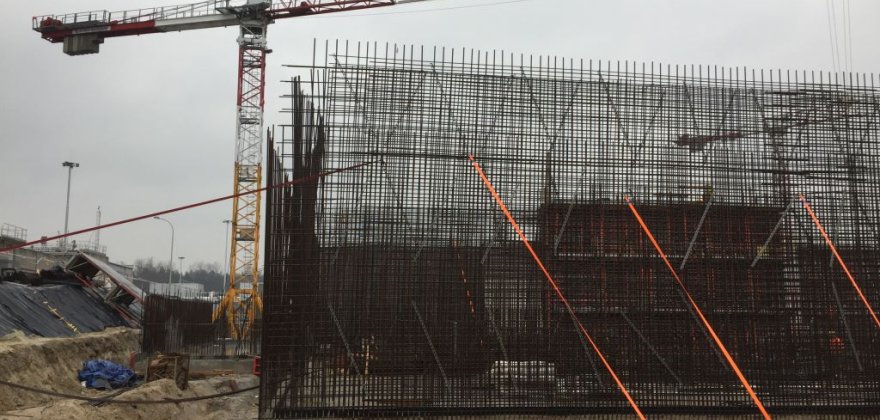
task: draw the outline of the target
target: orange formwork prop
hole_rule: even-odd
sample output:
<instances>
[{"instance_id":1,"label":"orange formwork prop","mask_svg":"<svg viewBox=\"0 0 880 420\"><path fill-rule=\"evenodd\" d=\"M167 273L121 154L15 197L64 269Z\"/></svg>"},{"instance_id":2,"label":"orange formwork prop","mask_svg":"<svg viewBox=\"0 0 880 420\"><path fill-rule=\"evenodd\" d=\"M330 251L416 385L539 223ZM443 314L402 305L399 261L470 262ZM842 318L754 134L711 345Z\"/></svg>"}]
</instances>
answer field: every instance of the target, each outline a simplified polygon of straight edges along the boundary
<instances>
[{"instance_id":1,"label":"orange formwork prop","mask_svg":"<svg viewBox=\"0 0 880 420\"><path fill-rule=\"evenodd\" d=\"M872 317L876 325L880 328L880 320L878 317L859 286L847 267L838 251L804 195L800 193L800 200L829 247L842 268L844 272Z\"/></svg>"},{"instance_id":2,"label":"orange formwork prop","mask_svg":"<svg viewBox=\"0 0 880 420\"><path fill-rule=\"evenodd\" d=\"M628 196L624 198L628 206L659 255L684 293L687 299L692 306L705 327L729 364L755 404L758 408L765 419L771 419L770 415L748 381L743 374L735 361L724 345L703 313L685 286L674 268L669 261L665 253L659 245L655 238Z\"/></svg>"},{"instance_id":3,"label":"orange formwork prop","mask_svg":"<svg viewBox=\"0 0 880 420\"><path fill-rule=\"evenodd\" d=\"M522 242L524 246L531 255L560 300L584 337L589 343L629 403L636 415L643 420L646 418L600 349L575 314L572 308L557 284L536 253L528 240L516 221L513 217L476 160L473 155L468 155L468 157L484 184L487 188L517 234Z\"/></svg>"}]
</instances>

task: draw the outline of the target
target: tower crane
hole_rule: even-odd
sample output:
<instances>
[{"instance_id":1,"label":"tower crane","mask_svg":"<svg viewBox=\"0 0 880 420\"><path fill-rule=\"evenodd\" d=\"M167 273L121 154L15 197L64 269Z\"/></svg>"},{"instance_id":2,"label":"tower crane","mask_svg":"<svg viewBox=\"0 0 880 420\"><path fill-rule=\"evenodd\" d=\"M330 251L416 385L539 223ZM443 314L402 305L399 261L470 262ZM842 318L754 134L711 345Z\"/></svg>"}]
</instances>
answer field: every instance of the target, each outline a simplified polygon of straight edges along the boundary
<instances>
[{"instance_id":1,"label":"tower crane","mask_svg":"<svg viewBox=\"0 0 880 420\"><path fill-rule=\"evenodd\" d=\"M191 4L111 12L106 10L33 17L33 29L51 43L63 43L63 52L72 56L98 53L101 45L107 38L222 27L237 26L241 29L238 39L238 69L236 132L236 149L233 180L235 194L258 190L262 183L262 143L267 43L267 26L280 19L381 7L426 0L209 0ZM262 300L257 286L259 246L261 194L257 192L234 198L229 263L229 281L227 291L212 316L215 321L225 316L232 339L241 339L248 336L257 315L262 309ZM245 283L251 283L251 288L240 288Z\"/></svg>"}]
</instances>

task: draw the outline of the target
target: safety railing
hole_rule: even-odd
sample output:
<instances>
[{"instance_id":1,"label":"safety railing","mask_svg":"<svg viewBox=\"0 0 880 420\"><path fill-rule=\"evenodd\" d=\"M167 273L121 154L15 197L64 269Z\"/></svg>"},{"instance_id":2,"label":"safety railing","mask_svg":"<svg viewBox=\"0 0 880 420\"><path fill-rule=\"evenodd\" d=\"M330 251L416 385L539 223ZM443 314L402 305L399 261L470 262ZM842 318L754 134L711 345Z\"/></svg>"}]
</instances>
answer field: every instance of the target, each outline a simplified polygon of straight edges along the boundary
<instances>
[{"instance_id":1,"label":"safety railing","mask_svg":"<svg viewBox=\"0 0 880 420\"><path fill-rule=\"evenodd\" d=\"M26 241L27 237L27 229L14 225L8 223L4 223L0 228L0 237L8 238L19 241Z\"/></svg>"},{"instance_id":2,"label":"safety railing","mask_svg":"<svg viewBox=\"0 0 880 420\"><path fill-rule=\"evenodd\" d=\"M94 11L82 12L59 15L49 15L37 16L33 18L33 29L38 30L44 28L84 24L137 23L158 20L198 17L219 14L218 8L229 7L237 2L228 0L211 0L198 3L120 11Z\"/></svg>"},{"instance_id":3,"label":"safety railing","mask_svg":"<svg viewBox=\"0 0 880 420\"><path fill-rule=\"evenodd\" d=\"M33 30L42 31L67 26L90 26L126 23L135 23L159 20L177 19L207 16L221 14L227 9L245 6L249 4L249 0L209 0L191 4L118 11L99 10L58 15L45 15L33 17ZM268 9L272 11L280 11L303 7L312 8L335 6L342 8L356 7L370 4L391 3L391 0L316 0L305 2L294 0L275 0L266 2L271 3Z\"/></svg>"}]
</instances>

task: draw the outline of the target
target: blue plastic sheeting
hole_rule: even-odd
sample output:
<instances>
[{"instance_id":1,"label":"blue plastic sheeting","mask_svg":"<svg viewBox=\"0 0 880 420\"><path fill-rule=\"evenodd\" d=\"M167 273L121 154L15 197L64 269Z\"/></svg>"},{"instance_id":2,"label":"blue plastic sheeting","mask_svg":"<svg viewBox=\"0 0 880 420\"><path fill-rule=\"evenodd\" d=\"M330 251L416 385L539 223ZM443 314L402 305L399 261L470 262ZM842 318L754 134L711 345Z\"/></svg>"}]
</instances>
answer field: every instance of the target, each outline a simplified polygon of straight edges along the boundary
<instances>
[{"instance_id":1,"label":"blue plastic sheeting","mask_svg":"<svg viewBox=\"0 0 880 420\"><path fill-rule=\"evenodd\" d=\"M119 388L133 385L137 379L135 373L131 370L120 365L106 360L96 359L83 362L83 366L78 375L78 380L85 382L86 388L97 388L101 389L112 388Z\"/></svg>"},{"instance_id":2,"label":"blue plastic sheeting","mask_svg":"<svg viewBox=\"0 0 880 420\"><path fill-rule=\"evenodd\" d=\"M110 307L104 304L99 298L80 287L59 285L34 287L10 282L0 282L0 336L19 330L27 334L48 337L57 337L72 336L82 333L100 331L111 326L128 326L127 322Z\"/></svg>"}]
</instances>

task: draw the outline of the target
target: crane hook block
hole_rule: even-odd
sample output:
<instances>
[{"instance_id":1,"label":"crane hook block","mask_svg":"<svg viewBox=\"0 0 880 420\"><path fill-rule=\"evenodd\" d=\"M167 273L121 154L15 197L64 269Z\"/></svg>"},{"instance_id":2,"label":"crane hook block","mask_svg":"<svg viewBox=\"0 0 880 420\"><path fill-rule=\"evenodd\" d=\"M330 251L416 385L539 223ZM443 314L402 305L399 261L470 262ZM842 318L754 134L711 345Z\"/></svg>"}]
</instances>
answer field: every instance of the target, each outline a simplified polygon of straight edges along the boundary
<instances>
[{"instance_id":1,"label":"crane hook block","mask_svg":"<svg viewBox=\"0 0 880 420\"><path fill-rule=\"evenodd\" d=\"M100 46L105 40L96 34L83 34L65 37L63 43L63 53L73 56L99 53Z\"/></svg>"}]
</instances>

